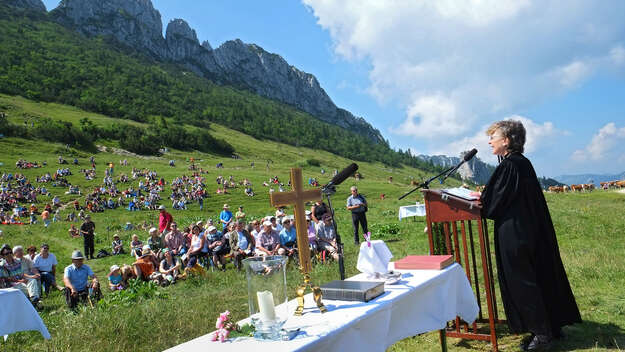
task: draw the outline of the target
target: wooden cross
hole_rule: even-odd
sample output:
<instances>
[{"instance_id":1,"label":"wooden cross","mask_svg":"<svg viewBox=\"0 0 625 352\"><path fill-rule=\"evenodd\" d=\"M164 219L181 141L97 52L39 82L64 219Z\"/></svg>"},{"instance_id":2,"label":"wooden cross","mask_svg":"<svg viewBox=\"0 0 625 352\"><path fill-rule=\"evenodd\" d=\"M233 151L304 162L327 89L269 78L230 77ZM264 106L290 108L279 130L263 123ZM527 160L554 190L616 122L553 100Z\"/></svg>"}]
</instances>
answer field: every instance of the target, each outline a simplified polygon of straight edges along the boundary
<instances>
[{"instance_id":1,"label":"wooden cross","mask_svg":"<svg viewBox=\"0 0 625 352\"><path fill-rule=\"evenodd\" d=\"M303 311L303 295L306 287L311 287L315 301L322 312L327 311L321 300L321 291L319 287L310 285L310 274L312 267L309 248L308 231L305 209L305 202L321 200L322 198L321 190L318 189L304 190L302 172L301 168L291 168L291 178L292 192L274 192L270 194L270 201L272 206L276 207L294 204L294 209L299 261L301 271L304 276L304 284L300 285L297 290L298 298L298 307L295 313L297 315L301 315Z\"/></svg>"}]
</instances>

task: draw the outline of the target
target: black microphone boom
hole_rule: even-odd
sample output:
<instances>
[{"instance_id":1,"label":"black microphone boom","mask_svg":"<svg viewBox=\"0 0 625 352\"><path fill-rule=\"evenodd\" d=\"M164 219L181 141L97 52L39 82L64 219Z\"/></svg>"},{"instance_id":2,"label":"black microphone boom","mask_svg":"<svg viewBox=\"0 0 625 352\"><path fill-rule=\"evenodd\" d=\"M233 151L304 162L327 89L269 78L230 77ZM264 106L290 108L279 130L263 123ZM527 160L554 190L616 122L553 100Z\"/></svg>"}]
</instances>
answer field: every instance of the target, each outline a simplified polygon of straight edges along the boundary
<instances>
[{"instance_id":1,"label":"black microphone boom","mask_svg":"<svg viewBox=\"0 0 625 352\"><path fill-rule=\"evenodd\" d=\"M477 153L477 149L475 148L465 154L462 161L458 164L449 168L437 175L425 181L419 185L415 188L399 197L398 200L400 200L404 198L418 189L422 188L429 189L429 184L435 179L442 177L441 182L442 183L452 174L462 166L466 162L472 159Z\"/></svg>"},{"instance_id":2,"label":"black microphone boom","mask_svg":"<svg viewBox=\"0 0 625 352\"><path fill-rule=\"evenodd\" d=\"M322 189L331 188L329 187L335 186L340 184L353 174L357 169L358 171L358 166L356 163L352 163L347 167L340 172L335 176L332 179L329 183L322 187Z\"/></svg>"}]
</instances>

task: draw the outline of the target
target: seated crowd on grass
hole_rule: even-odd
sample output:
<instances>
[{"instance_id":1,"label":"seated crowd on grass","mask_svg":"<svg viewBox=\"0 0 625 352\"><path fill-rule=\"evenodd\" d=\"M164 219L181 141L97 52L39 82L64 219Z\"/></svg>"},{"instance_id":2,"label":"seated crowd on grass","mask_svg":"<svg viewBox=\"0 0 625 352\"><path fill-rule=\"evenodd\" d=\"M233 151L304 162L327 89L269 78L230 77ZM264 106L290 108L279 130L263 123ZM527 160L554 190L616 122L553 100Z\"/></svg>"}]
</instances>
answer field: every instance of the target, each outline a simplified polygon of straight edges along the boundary
<instances>
[{"instance_id":1,"label":"seated crowd on grass","mask_svg":"<svg viewBox=\"0 0 625 352\"><path fill-rule=\"evenodd\" d=\"M161 195L167 183L153 170L132 168L131 179L139 182L137 187L129 186L120 191L116 185L132 181L123 173L115 181L113 164L108 162L102 183L91 191L83 192L76 186L71 185L64 177L72 174L69 168L59 169L52 175L47 173L37 178L37 183L50 183L54 187L68 187L67 195L85 196L83 203L77 198L63 205L58 196L54 196L44 187L35 187L23 174L2 174L0 181L0 221L4 224L37 224L39 215L45 228L52 222L61 221L60 210L68 212L65 220L72 222L68 231L71 238L83 237L82 232L73 222L80 220L90 221L89 214L127 206L128 210L160 210L158 227L151 227L145 220L142 225L134 225L129 222L123 227L125 231L145 230L149 236L142 242L136 233L126 247L117 233L112 237L111 250L113 255L129 255L133 257L133 264L112 265L107 276L108 286L111 290L122 290L128 287L129 280L151 281L162 286L170 285L192 273L201 273L206 270L224 270L231 261L236 269L242 270L242 259L255 256L283 255L298 261L298 249L294 220L279 207L274 214L248 221L242 205L234 215L226 203L216 220L199 221L179 226L161 203ZM37 308L41 307L42 294L48 295L52 289L63 290L68 307L75 308L80 301L91 303L101 295L98 279L89 265L84 263L88 256L93 259L93 249L85 249L87 256L77 250L71 253L72 264L64 268L62 280L65 287L57 286L56 256L50 252L48 244L41 245L39 254L34 246L28 247L25 255L23 246L4 244L0 251L0 287L14 287L24 293ZM306 216L309 242L306 250L310 251L313 258L337 258L336 236L330 215L324 213L327 209L315 204ZM203 200L207 195L203 169L190 176L183 175L172 180L170 199L173 210L185 210L188 203L197 201L203 210ZM247 178L237 183L231 175L228 179L220 175L217 180L219 194L242 184L246 195L253 196L252 183ZM95 180L95 160L91 157L91 169L81 169L87 180ZM275 175L266 185L278 185L280 191L284 191L284 186ZM37 205L39 195L48 197L41 212ZM28 167L26 161L18 161L18 168ZM29 209L19 203L30 203ZM79 165L76 158L73 165Z\"/></svg>"}]
</instances>

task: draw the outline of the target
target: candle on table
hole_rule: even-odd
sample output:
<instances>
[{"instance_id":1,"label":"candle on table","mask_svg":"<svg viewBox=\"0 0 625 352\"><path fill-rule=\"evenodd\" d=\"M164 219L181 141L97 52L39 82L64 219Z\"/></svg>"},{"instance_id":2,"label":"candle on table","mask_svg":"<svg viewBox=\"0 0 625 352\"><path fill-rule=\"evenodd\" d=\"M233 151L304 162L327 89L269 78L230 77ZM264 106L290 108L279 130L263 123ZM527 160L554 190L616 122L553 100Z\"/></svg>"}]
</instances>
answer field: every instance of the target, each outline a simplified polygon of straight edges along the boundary
<instances>
[{"instance_id":1,"label":"candle on table","mask_svg":"<svg viewBox=\"0 0 625 352\"><path fill-rule=\"evenodd\" d=\"M273 297L272 292L268 291L257 292L258 305L260 312L260 317L261 321L268 321L275 320L275 311Z\"/></svg>"}]
</instances>

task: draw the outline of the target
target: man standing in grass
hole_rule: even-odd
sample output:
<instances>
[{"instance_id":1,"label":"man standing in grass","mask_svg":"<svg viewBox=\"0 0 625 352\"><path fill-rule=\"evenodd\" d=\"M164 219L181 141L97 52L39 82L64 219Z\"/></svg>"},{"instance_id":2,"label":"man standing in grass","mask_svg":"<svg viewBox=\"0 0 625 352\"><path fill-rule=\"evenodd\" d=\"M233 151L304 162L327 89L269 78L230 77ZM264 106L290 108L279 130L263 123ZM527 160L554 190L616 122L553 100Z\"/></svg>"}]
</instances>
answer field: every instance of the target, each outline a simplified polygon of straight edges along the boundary
<instances>
[{"instance_id":1,"label":"man standing in grass","mask_svg":"<svg viewBox=\"0 0 625 352\"><path fill-rule=\"evenodd\" d=\"M166 209L164 205L160 205L158 208L160 213L159 216L159 233L163 233L170 230L170 225L173 221L173 219L172 215L168 213L165 209Z\"/></svg>"},{"instance_id":2,"label":"man standing in grass","mask_svg":"<svg viewBox=\"0 0 625 352\"><path fill-rule=\"evenodd\" d=\"M221 224L222 222L223 231L225 231L232 220L233 219L233 215L231 211L229 209L229 205L224 203L222 212L221 212L219 217L220 219Z\"/></svg>"},{"instance_id":3,"label":"man standing in grass","mask_svg":"<svg viewBox=\"0 0 625 352\"><path fill-rule=\"evenodd\" d=\"M367 203L366 199L362 195L358 193L358 190L356 186L350 187L351 193L347 200L347 209L352 212L352 220L354 231L354 244L359 246L358 225L360 224L364 233L368 233L367 218L366 220Z\"/></svg>"},{"instance_id":4,"label":"man standing in grass","mask_svg":"<svg viewBox=\"0 0 625 352\"><path fill-rule=\"evenodd\" d=\"M91 221L91 216L87 214L83 223L80 228L80 233L83 237L83 242L85 254L85 257L89 259L94 259L94 235L95 225L93 221Z\"/></svg>"}]
</instances>

